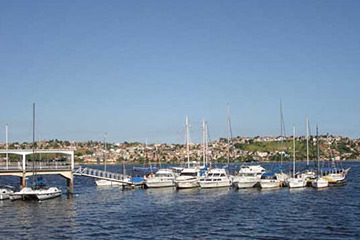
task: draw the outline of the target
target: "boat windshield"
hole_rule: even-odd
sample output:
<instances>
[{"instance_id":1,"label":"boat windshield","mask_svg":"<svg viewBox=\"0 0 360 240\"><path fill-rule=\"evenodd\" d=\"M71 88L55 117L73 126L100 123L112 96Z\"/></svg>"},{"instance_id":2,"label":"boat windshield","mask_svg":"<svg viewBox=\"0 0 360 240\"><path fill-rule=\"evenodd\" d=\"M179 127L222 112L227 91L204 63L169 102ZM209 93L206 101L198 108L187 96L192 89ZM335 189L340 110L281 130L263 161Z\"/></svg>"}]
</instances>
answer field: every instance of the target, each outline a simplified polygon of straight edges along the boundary
<instances>
[{"instance_id":1,"label":"boat windshield","mask_svg":"<svg viewBox=\"0 0 360 240\"><path fill-rule=\"evenodd\" d=\"M195 171L194 173L188 172L184 172L179 175L181 176L197 176L197 174Z\"/></svg>"},{"instance_id":2,"label":"boat windshield","mask_svg":"<svg viewBox=\"0 0 360 240\"><path fill-rule=\"evenodd\" d=\"M154 177L172 177L172 175L170 174L162 173L158 173L154 175L156 176Z\"/></svg>"}]
</instances>

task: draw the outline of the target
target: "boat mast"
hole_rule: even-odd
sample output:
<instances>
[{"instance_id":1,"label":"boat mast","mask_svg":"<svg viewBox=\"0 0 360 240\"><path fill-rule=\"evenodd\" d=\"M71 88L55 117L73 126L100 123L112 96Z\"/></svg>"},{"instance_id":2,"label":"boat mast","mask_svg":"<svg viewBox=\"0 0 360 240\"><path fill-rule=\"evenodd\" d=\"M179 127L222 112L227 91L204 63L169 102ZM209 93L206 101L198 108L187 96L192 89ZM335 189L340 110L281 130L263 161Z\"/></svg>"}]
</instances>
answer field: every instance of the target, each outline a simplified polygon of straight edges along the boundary
<instances>
[{"instance_id":1,"label":"boat mast","mask_svg":"<svg viewBox=\"0 0 360 240\"><path fill-rule=\"evenodd\" d=\"M281 98L280 101L280 136L281 144L280 142L281 153L280 157L281 163L282 166L283 156L283 133L284 135L283 130L283 120L282 105Z\"/></svg>"},{"instance_id":2,"label":"boat mast","mask_svg":"<svg viewBox=\"0 0 360 240\"><path fill-rule=\"evenodd\" d=\"M104 156L103 154L104 162L104 171L106 171L106 141L107 133L105 133L104 138Z\"/></svg>"},{"instance_id":3,"label":"boat mast","mask_svg":"<svg viewBox=\"0 0 360 240\"><path fill-rule=\"evenodd\" d=\"M208 164L208 158L207 156L209 152L209 143L210 139L209 130L209 126L207 122L205 124L206 142L205 140L206 157L206 167Z\"/></svg>"},{"instance_id":4,"label":"boat mast","mask_svg":"<svg viewBox=\"0 0 360 240\"><path fill-rule=\"evenodd\" d=\"M35 103L33 103L33 136L32 153L32 158L33 172L32 183L32 187L34 187L34 183L35 171L35 164L34 160L35 148Z\"/></svg>"},{"instance_id":5,"label":"boat mast","mask_svg":"<svg viewBox=\"0 0 360 240\"><path fill-rule=\"evenodd\" d=\"M307 115L306 118L306 139L307 155L307 166L309 166L309 119Z\"/></svg>"},{"instance_id":6,"label":"boat mast","mask_svg":"<svg viewBox=\"0 0 360 240\"><path fill-rule=\"evenodd\" d=\"M189 141L190 143L189 128L188 117L186 115L186 141L187 157L187 164L189 169L190 165L190 156L189 152L190 150Z\"/></svg>"},{"instance_id":7,"label":"boat mast","mask_svg":"<svg viewBox=\"0 0 360 240\"><path fill-rule=\"evenodd\" d=\"M206 134L205 121L203 117L202 126L202 130L203 136L202 134L203 140L203 164L205 167L206 159Z\"/></svg>"},{"instance_id":8,"label":"boat mast","mask_svg":"<svg viewBox=\"0 0 360 240\"><path fill-rule=\"evenodd\" d=\"M319 179L320 177L320 171L319 156L319 144L318 129L318 124L316 127L316 144L317 160L317 173Z\"/></svg>"},{"instance_id":9,"label":"boat mast","mask_svg":"<svg viewBox=\"0 0 360 240\"><path fill-rule=\"evenodd\" d=\"M231 105L227 104L227 119L228 137L227 141L228 139L228 166L229 168L230 156L230 141L232 137L231 125L230 116L230 106Z\"/></svg>"},{"instance_id":10,"label":"boat mast","mask_svg":"<svg viewBox=\"0 0 360 240\"><path fill-rule=\"evenodd\" d=\"M6 169L8 169L9 162L8 155L8 151L7 153L8 149L8 124L6 124L6 130L5 128L6 132Z\"/></svg>"},{"instance_id":11,"label":"boat mast","mask_svg":"<svg viewBox=\"0 0 360 240\"><path fill-rule=\"evenodd\" d=\"M296 168L295 163L296 159L295 155L296 153L295 146L296 148L295 139L295 126L293 126L293 178L295 178L295 166Z\"/></svg>"}]
</instances>

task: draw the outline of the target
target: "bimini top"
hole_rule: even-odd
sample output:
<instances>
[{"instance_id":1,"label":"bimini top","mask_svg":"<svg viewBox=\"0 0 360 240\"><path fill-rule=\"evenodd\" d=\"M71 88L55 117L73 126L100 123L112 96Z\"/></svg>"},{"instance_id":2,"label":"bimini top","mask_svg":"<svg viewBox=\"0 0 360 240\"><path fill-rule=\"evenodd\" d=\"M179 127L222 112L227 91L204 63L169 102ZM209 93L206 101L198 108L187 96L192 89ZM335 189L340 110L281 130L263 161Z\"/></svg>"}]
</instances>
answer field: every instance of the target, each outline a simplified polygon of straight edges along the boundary
<instances>
[{"instance_id":1,"label":"bimini top","mask_svg":"<svg viewBox=\"0 0 360 240\"><path fill-rule=\"evenodd\" d=\"M275 176L275 173L271 172L266 172L262 174L262 176L267 177L271 177Z\"/></svg>"}]
</instances>

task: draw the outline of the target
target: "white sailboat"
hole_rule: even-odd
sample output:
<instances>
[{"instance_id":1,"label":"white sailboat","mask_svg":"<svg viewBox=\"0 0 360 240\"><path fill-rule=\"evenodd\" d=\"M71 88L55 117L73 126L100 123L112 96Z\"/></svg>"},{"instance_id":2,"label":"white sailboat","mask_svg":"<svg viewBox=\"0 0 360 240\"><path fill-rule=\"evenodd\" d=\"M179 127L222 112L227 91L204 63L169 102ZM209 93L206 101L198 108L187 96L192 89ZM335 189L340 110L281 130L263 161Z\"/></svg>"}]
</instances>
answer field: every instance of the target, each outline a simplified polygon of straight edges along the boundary
<instances>
[{"instance_id":1,"label":"white sailboat","mask_svg":"<svg viewBox=\"0 0 360 240\"><path fill-rule=\"evenodd\" d=\"M187 157L187 167L183 169L178 177L176 177L175 184L176 188L178 189L182 189L195 188L200 186L199 181L201 177L201 172L205 170L206 169L207 161L207 125L204 119L203 120L202 126L203 132L203 166L202 166L197 162L192 162L192 164L190 164L190 151L189 146L190 142L189 131L189 125L187 115L186 117L186 135Z\"/></svg>"},{"instance_id":2,"label":"white sailboat","mask_svg":"<svg viewBox=\"0 0 360 240\"><path fill-rule=\"evenodd\" d=\"M282 104L280 100L280 138L281 144L280 149L281 147L280 158L280 166L277 167L278 170L273 172L269 172L263 173L260 179L260 187L263 188L274 188L282 186L288 181L288 174L284 173L282 164L283 160L283 153L284 155L283 148L283 142L285 130L283 115L282 108Z\"/></svg>"},{"instance_id":3,"label":"white sailboat","mask_svg":"<svg viewBox=\"0 0 360 240\"><path fill-rule=\"evenodd\" d=\"M323 188L328 187L329 184L327 180L321 176L321 173L319 159L319 145L318 130L318 126L316 129L317 138L316 136L317 157L317 177L316 179L312 181L312 187L317 188Z\"/></svg>"},{"instance_id":4,"label":"white sailboat","mask_svg":"<svg viewBox=\"0 0 360 240\"><path fill-rule=\"evenodd\" d=\"M307 182L307 184L314 180L316 177L316 172L312 169L310 168L309 157L309 119L307 115L306 117L306 160L307 158L306 165L306 170L302 173Z\"/></svg>"},{"instance_id":5,"label":"white sailboat","mask_svg":"<svg viewBox=\"0 0 360 240\"><path fill-rule=\"evenodd\" d=\"M121 182L113 181L105 179L96 179L95 182L97 186L108 187L117 187L122 185L122 183ZM103 155L104 167L104 171L106 172L107 165L106 158L106 141L107 133L105 133L104 138L104 151Z\"/></svg>"},{"instance_id":6,"label":"white sailboat","mask_svg":"<svg viewBox=\"0 0 360 240\"><path fill-rule=\"evenodd\" d=\"M34 164L35 144L35 102L33 105L33 155L32 153L33 160L32 158L33 166L33 173L32 180L33 182L32 187L25 187L19 191L18 192L10 193L8 197L12 200L16 200L20 199L27 200L45 200L61 196L62 192L63 191L56 187L45 187L41 185L36 185L34 181L35 181L35 169Z\"/></svg>"},{"instance_id":7,"label":"white sailboat","mask_svg":"<svg viewBox=\"0 0 360 240\"><path fill-rule=\"evenodd\" d=\"M295 125L293 128L293 173L291 178L289 178L288 183L289 188L298 188L305 187L306 185L306 181L304 177L301 173L296 173L296 154L295 129Z\"/></svg>"}]
</instances>

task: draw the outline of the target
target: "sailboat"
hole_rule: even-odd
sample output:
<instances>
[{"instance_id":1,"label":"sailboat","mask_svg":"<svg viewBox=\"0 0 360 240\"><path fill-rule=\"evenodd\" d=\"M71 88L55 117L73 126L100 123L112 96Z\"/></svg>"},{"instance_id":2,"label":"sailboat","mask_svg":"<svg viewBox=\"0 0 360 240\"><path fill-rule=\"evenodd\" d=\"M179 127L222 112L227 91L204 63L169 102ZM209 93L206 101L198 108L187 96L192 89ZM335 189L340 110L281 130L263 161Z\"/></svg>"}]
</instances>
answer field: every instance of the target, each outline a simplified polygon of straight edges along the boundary
<instances>
[{"instance_id":1,"label":"sailboat","mask_svg":"<svg viewBox=\"0 0 360 240\"><path fill-rule=\"evenodd\" d=\"M230 113L230 109L228 104L228 113L227 117L228 129L228 159L227 163L228 165L222 168L211 168L205 173L204 177L200 178L200 179L199 183L201 188L212 188L229 187L231 186L233 182L234 176L230 175L229 171L225 169L228 168L229 170L230 164L230 144L231 132Z\"/></svg>"},{"instance_id":2,"label":"sailboat","mask_svg":"<svg viewBox=\"0 0 360 240\"><path fill-rule=\"evenodd\" d=\"M289 178L288 183L289 188L296 188L305 187L306 185L306 181L304 177L301 173L296 173L296 152L295 129L295 125L293 128L293 169L292 176L293 177Z\"/></svg>"},{"instance_id":3,"label":"sailboat","mask_svg":"<svg viewBox=\"0 0 360 240\"><path fill-rule=\"evenodd\" d=\"M189 143L190 145L189 128L188 118L186 115L186 137L187 159L187 167L183 169L178 177L176 177L175 181L175 185L177 189L182 189L195 188L200 186L199 183L202 168L203 171L206 166L207 136L207 129L206 124L204 118L203 121L203 125L202 123L203 131L203 156L204 164L201 168L199 165L197 162L190 163L190 154Z\"/></svg>"},{"instance_id":4,"label":"sailboat","mask_svg":"<svg viewBox=\"0 0 360 240\"><path fill-rule=\"evenodd\" d=\"M350 167L345 169L342 165L342 164L337 163L331 154L327 167L322 167L321 171L324 178L329 182L329 186L341 186L347 184L346 177L347 174L350 169ZM331 147L330 149L330 154L331 152Z\"/></svg>"},{"instance_id":5,"label":"sailboat","mask_svg":"<svg viewBox=\"0 0 360 240\"><path fill-rule=\"evenodd\" d=\"M283 172L283 168L282 164L283 158L283 142L285 129L283 115L282 108L282 104L280 100L280 138L281 144L280 161L280 165L274 169L273 170L272 172L267 172L262 174L260 180L260 187L263 188L274 188L282 186L284 183L288 181L288 176L287 174Z\"/></svg>"},{"instance_id":6,"label":"sailboat","mask_svg":"<svg viewBox=\"0 0 360 240\"><path fill-rule=\"evenodd\" d=\"M327 180L321 176L321 172L319 160L319 144L318 131L318 127L316 127L316 139L317 157L317 178L311 183L314 188L323 188L328 187L329 184Z\"/></svg>"},{"instance_id":7,"label":"sailboat","mask_svg":"<svg viewBox=\"0 0 360 240\"><path fill-rule=\"evenodd\" d=\"M97 186L106 186L110 187L115 186L113 187L121 186L122 184L122 183L105 179L96 179L95 182ZM104 141L104 152L103 156L104 162L104 172L106 172L107 163L106 162L106 138L107 134L105 132Z\"/></svg>"},{"instance_id":8,"label":"sailboat","mask_svg":"<svg viewBox=\"0 0 360 240\"><path fill-rule=\"evenodd\" d=\"M39 182L35 182L35 168L34 164L35 144L35 103L33 103L33 146L32 148L33 152L32 157L33 167L32 186L30 187L25 187L19 191L18 192L10 193L8 197L12 200L24 199L22 200L45 200L61 196L62 192L63 191L56 187L48 187L44 186L43 181L41 177L39 178Z\"/></svg>"}]
</instances>

